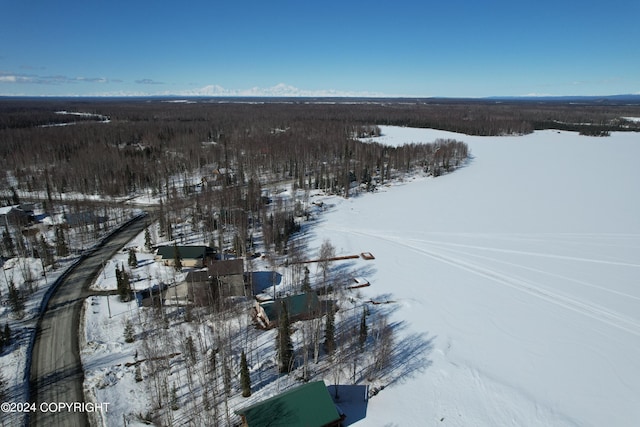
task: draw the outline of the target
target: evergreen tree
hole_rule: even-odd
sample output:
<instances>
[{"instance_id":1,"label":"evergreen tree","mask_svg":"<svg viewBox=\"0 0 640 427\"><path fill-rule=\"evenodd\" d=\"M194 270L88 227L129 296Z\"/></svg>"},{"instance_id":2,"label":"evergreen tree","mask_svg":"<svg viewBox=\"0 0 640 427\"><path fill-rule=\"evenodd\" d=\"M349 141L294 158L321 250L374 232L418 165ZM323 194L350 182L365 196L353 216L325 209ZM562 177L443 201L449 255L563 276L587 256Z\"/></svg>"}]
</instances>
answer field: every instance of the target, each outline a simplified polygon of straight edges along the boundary
<instances>
[{"instance_id":1,"label":"evergreen tree","mask_svg":"<svg viewBox=\"0 0 640 427\"><path fill-rule=\"evenodd\" d=\"M3 334L3 337L5 345L7 345L10 343L11 339L11 330L9 325L5 322Z\"/></svg>"},{"instance_id":2,"label":"evergreen tree","mask_svg":"<svg viewBox=\"0 0 640 427\"><path fill-rule=\"evenodd\" d=\"M11 186L10 189L12 193L12 203L15 205L19 205L20 203L20 198L15 187Z\"/></svg>"},{"instance_id":3,"label":"evergreen tree","mask_svg":"<svg viewBox=\"0 0 640 427\"><path fill-rule=\"evenodd\" d=\"M125 271L124 266L121 266L122 275L123 287L123 296L122 300L124 301L128 301L130 300L131 290L131 286L130 281L129 274Z\"/></svg>"},{"instance_id":4,"label":"evergreen tree","mask_svg":"<svg viewBox=\"0 0 640 427\"><path fill-rule=\"evenodd\" d=\"M131 288L129 276L125 270L123 265L119 268L116 264L116 277L118 294L121 300L125 302L130 300L130 296Z\"/></svg>"},{"instance_id":5,"label":"evergreen tree","mask_svg":"<svg viewBox=\"0 0 640 427\"><path fill-rule=\"evenodd\" d=\"M283 300L281 301L280 314L277 337L277 350L279 369L280 373L289 373L291 363L293 359L293 346L291 338L291 331L289 318L287 308Z\"/></svg>"},{"instance_id":6,"label":"evergreen tree","mask_svg":"<svg viewBox=\"0 0 640 427\"><path fill-rule=\"evenodd\" d=\"M247 397L251 396L251 381L245 352L243 349L241 356L241 370L240 374L241 380L242 396Z\"/></svg>"},{"instance_id":7,"label":"evergreen tree","mask_svg":"<svg viewBox=\"0 0 640 427\"><path fill-rule=\"evenodd\" d=\"M135 340L134 330L133 325L130 319L125 320L124 331L125 342L130 343L134 342Z\"/></svg>"},{"instance_id":8,"label":"evergreen tree","mask_svg":"<svg viewBox=\"0 0 640 427\"><path fill-rule=\"evenodd\" d=\"M232 390L232 373L231 369L229 365L229 359L227 355L224 355L222 360L223 378L223 385L225 393L230 398Z\"/></svg>"},{"instance_id":9,"label":"evergreen tree","mask_svg":"<svg viewBox=\"0 0 640 427\"><path fill-rule=\"evenodd\" d=\"M359 341L360 351L362 352L364 349L368 335L368 327L366 321L367 312L366 307L364 307L362 313L360 324L359 335Z\"/></svg>"},{"instance_id":10,"label":"evergreen tree","mask_svg":"<svg viewBox=\"0 0 640 427\"><path fill-rule=\"evenodd\" d=\"M178 400L177 392L177 388L174 382L173 385L171 392L171 408L174 412L180 408Z\"/></svg>"},{"instance_id":11,"label":"evergreen tree","mask_svg":"<svg viewBox=\"0 0 640 427\"><path fill-rule=\"evenodd\" d=\"M138 263L136 253L134 248L130 248L128 252L128 264L129 266L134 268L137 267Z\"/></svg>"},{"instance_id":12,"label":"evergreen tree","mask_svg":"<svg viewBox=\"0 0 640 427\"><path fill-rule=\"evenodd\" d=\"M12 257L15 256L15 249L13 240L9 231L7 227L5 225L5 229L3 233L3 243L5 255L8 257Z\"/></svg>"},{"instance_id":13,"label":"evergreen tree","mask_svg":"<svg viewBox=\"0 0 640 427\"><path fill-rule=\"evenodd\" d=\"M310 284L310 278L309 276L310 272L309 270L305 265L304 270L304 276L302 285L301 289L303 293L306 293L312 291Z\"/></svg>"},{"instance_id":14,"label":"evergreen tree","mask_svg":"<svg viewBox=\"0 0 640 427\"><path fill-rule=\"evenodd\" d=\"M122 277L121 272L118 265L116 265L115 270L115 274L117 286L117 290L120 291L122 286Z\"/></svg>"},{"instance_id":15,"label":"evergreen tree","mask_svg":"<svg viewBox=\"0 0 640 427\"><path fill-rule=\"evenodd\" d=\"M151 239L150 231L148 226L146 226L145 229L144 239L145 241L145 247L147 251L151 251L153 246Z\"/></svg>"},{"instance_id":16,"label":"evergreen tree","mask_svg":"<svg viewBox=\"0 0 640 427\"><path fill-rule=\"evenodd\" d=\"M325 334L324 336L325 340L323 346L326 353L332 355L336 347L335 340L335 312L332 306L330 304L328 309L325 327Z\"/></svg>"},{"instance_id":17,"label":"evergreen tree","mask_svg":"<svg viewBox=\"0 0 640 427\"><path fill-rule=\"evenodd\" d=\"M177 271L181 271L183 267L181 259L181 255L176 243L174 243L174 269Z\"/></svg>"},{"instance_id":18,"label":"evergreen tree","mask_svg":"<svg viewBox=\"0 0 640 427\"><path fill-rule=\"evenodd\" d=\"M187 357L191 364L195 364L197 359L197 352L196 347L194 343L194 341L191 335L188 335L186 338L184 343L184 347L185 353Z\"/></svg>"},{"instance_id":19,"label":"evergreen tree","mask_svg":"<svg viewBox=\"0 0 640 427\"><path fill-rule=\"evenodd\" d=\"M56 245L56 254L61 257L69 256L69 251L65 236L64 230L60 227L55 227Z\"/></svg>"},{"instance_id":20,"label":"evergreen tree","mask_svg":"<svg viewBox=\"0 0 640 427\"><path fill-rule=\"evenodd\" d=\"M24 303L21 296L19 291L11 279L8 284L8 293L9 303L13 312L18 315L23 312L24 307Z\"/></svg>"}]
</instances>

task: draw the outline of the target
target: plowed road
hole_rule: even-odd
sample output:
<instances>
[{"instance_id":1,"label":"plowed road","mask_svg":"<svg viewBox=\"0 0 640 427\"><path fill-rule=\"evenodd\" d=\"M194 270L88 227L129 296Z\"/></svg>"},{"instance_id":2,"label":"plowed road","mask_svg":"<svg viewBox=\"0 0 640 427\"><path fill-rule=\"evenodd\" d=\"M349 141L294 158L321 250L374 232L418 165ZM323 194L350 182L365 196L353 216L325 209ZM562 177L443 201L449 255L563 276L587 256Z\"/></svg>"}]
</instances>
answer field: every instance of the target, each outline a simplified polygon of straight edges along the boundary
<instances>
[{"instance_id":1,"label":"plowed road","mask_svg":"<svg viewBox=\"0 0 640 427\"><path fill-rule=\"evenodd\" d=\"M84 377L79 352L79 324L83 301L92 294L89 287L93 279L99 272L104 261L109 259L130 240L144 229L144 221L140 217L112 236L98 249L79 263L59 286L52 296L38 326L32 354L30 377L31 399L39 409L43 402L46 409L56 406L47 404L63 402L72 403L84 401L83 390L83 381ZM84 426L89 424L87 413L62 410L47 412L37 412L30 414L30 425L35 426Z\"/></svg>"}]
</instances>

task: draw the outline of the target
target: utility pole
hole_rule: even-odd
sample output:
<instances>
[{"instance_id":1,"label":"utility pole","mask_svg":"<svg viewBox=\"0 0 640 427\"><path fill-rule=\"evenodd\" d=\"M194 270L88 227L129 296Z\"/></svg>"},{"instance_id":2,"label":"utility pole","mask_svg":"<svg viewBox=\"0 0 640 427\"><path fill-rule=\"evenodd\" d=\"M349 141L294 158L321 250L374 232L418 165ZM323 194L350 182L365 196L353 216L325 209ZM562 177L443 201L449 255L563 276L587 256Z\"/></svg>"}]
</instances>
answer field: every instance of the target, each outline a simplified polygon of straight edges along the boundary
<instances>
[{"instance_id":1,"label":"utility pole","mask_svg":"<svg viewBox=\"0 0 640 427\"><path fill-rule=\"evenodd\" d=\"M110 307L109 296L108 294L106 295L107 299L107 303L109 315L109 318L112 318L111 310Z\"/></svg>"}]
</instances>

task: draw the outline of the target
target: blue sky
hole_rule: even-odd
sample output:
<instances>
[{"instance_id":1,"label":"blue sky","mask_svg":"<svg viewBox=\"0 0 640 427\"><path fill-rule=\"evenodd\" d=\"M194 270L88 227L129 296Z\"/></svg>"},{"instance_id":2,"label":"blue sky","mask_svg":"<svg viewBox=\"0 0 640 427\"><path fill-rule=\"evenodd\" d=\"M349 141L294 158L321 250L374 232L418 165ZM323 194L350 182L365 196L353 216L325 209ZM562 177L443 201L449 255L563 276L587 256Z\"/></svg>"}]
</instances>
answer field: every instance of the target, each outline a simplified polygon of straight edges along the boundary
<instances>
[{"instance_id":1,"label":"blue sky","mask_svg":"<svg viewBox=\"0 0 640 427\"><path fill-rule=\"evenodd\" d=\"M0 8L0 95L151 95L158 94L197 95L244 95L259 94L426 96L465 97L539 95L601 95L640 93L640 0L579 1L567 0L405 1L281 1L199 1L163 2L139 0L99 2L85 1L3 0Z\"/></svg>"}]
</instances>

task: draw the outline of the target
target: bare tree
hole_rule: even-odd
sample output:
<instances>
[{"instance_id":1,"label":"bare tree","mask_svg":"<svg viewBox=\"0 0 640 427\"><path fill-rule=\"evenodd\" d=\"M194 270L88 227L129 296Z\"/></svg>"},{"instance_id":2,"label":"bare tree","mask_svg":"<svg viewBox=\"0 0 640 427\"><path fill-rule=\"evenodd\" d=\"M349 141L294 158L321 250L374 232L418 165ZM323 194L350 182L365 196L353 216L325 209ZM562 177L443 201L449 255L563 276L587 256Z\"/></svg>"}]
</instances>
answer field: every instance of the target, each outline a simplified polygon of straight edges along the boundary
<instances>
[{"instance_id":1,"label":"bare tree","mask_svg":"<svg viewBox=\"0 0 640 427\"><path fill-rule=\"evenodd\" d=\"M381 377L386 373L391 366L392 362L393 349L395 342L393 327L389 324L386 315L379 315L375 332L374 359L373 371L375 376Z\"/></svg>"},{"instance_id":2,"label":"bare tree","mask_svg":"<svg viewBox=\"0 0 640 427\"><path fill-rule=\"evenodd\" d=\"M329 268L330 263L335 256L335 248L331 243L329 239L325 239L322 244L319 250L319 256L318 266L322 269L323 277L323 282L326 287L327 276Z\"/></svg>"}]
</instances>

